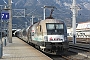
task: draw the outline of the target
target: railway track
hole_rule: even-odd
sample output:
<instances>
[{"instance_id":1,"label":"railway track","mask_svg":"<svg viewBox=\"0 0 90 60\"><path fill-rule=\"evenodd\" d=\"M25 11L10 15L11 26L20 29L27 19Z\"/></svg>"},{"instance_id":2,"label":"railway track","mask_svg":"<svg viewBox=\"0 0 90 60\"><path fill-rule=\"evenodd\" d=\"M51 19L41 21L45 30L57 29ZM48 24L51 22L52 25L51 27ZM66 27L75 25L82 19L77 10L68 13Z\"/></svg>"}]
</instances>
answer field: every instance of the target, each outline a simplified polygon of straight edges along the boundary
<instances>
[{"instance_id":1,"label":"railway track","mask_svg":"<svg viewBox=\"0 0 90 60\"><path fill-rule=\"evenodd\" d=\"M77 43L79 43L90 44L90 38L76 38ZM69 42L74 42L72 41L73 39L72 38L74 37L68 37Z\"/></svg>"},{"instance_id":2,"label":"railway track","mask_svg":"<svg viewBox=\"0 0 90 60\"><path fill-rule=\"evenodd\" d=\"M72 56L77 55L77 53L69 51L65 52L64 54L60 55L54 55L46 54L47 56L54 60L76 60L78 59L73 59L73 58L69 56Z\"/></svg>"},{"instance_id":3,"label":"railway track","mask_svg":"<svg viewBox=\"0 0 90 60\"><path fill-rule=\"evenodd\" d=\"M69 42L69 48L80 50L90 52L90 44L78 43L74 44L71 42Z\"/></svg>"},{"instance_id":4,"label":"railway track","mask_svg":"<svg viewBox=\"0 0 90 60\"><path fill-rule=\"evenodd\" d=\"M60 55L53 55L55 56L51 55L46 55L49 57L54 60L72 60L72 58L66 56Z\"/></svg>"},{"instance_id":5,"label":"railway track","mask_svg":"<svg viewBox=\"0 0 90 60\"><path fill-rule=\"evenodd\" d=\"M78 53L68 51L66 54L62 55L46 55L48 56L53 60L90 60L90 59L77 54Z\"/></svg>"},{"instance_id":6,"label":"railway track","mask_svg":"<svg viewBox=\"0 0 90 60\"><path fill-rule=\"evenodd\" d=\"M73 45L69 45L69 48L76 49L89 52L90 50L90 48L86 47L79 46Z\"/></svg>"},{"instance_id":7,"label":"railway track","mask_svg":"<svg viewBox=\"0 0 90 60\"><path fill-rule=\"evenodd\" d=\"M74 60L72 58L64 56L55 56L57 57L54 56L53 58L51 57L53 60Z\"/></svg>"},{"instance_id":8,"label":"railway track","mask_svg":"<svg viewBox=\"0 0 90 60\"><path fill-rule=\"evenodd\" d=\"M48 56L54 60L90 60L87 56L80 55L79 56L78 51L81 52L89 52L90 50L89 44L88 44L79 43L75 45L73 44L69 44L69 48L74 50L76 51L73 51L69 50L66 54L57 56L47 55ZM87 47L86 48L86 46L87 46Z\"/></svg>"},{"instance_id":9,"label":"railway track","mask_svg":"<svg viewBox=\"0 0 90 60\"><path fill-rule=\"evenodd\" d=\"M90 44L90 42L86 41L85 41L79 40L81 41L77 41L77 43L89 44ZM74 41L70 41L68 42L72 42Z\"/></svg>"}]
</instances>

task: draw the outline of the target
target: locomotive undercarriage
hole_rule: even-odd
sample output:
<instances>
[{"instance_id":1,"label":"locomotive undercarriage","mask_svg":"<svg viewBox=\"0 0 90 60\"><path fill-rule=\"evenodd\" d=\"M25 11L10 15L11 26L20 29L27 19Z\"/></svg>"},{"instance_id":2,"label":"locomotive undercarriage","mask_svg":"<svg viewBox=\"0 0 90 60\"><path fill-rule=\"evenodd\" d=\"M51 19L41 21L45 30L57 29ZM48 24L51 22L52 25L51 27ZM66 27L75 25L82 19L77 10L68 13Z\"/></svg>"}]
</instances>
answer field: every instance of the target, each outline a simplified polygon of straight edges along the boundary
<instances>
[{"instance_id":1,"label":"locomotive undercarriage","mask_svg":"<svg viewBox=\"0 0 90 60\"><path fill-rule=\"evenodd\" d=\"M67 46L68 42L58 43L45 42L45 47L41 47L41 50L47 53L54 54L58 54L56 55L61 54L62 54L66 51L67 51L69 46Z\"/></svg>"},{"instance_id":2,"label":"locomotive undercarriage","mask_svg":"<svg viewBox=\"0 0 90 60\"><path fill-rule=\"evenodd\" d=\"M53 54L55 55L62 54L66 51L68 50L69 46L68 47L68 42L67 41L65 42L58 42L54 43L50 42L43 42L31 41L35 44L32 44L38 49L46 53Z\"/></svg>"}]
</instances>

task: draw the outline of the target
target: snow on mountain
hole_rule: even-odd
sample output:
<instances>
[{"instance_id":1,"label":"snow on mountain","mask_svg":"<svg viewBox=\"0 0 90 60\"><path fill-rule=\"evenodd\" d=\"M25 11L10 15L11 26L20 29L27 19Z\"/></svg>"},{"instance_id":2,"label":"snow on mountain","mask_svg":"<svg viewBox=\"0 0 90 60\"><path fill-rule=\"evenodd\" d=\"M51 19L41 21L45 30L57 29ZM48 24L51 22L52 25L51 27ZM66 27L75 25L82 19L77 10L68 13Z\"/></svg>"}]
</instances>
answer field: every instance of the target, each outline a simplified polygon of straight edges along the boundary
<instances>
[{"instance_id":1,"label":"snow on mountain","mask_svg":"<svg viewBox=\"0 0 90 60\"><path fill-rule=\"evenodd\" d=\"M41 7L45 6L44 5L54 6L58 9L56 10L55 10L53 14L55 15L52 15L56 18L63 20L67 22L71 22L72 21L71 16L72 18L72 13L70 9L70 8L72 4L72 1L74 0L13 0L14 3L12 4L13 6L12 5L13 9L17 8L21 9L19 8L24 8L29 10L26 10L26 14L29 13L37 15L41 15L40 16L42 15L43 17L43 9ZM76 0L77 6L80 8L82 8L78 11L77 22L86 21L90 20L90 0ZM4 4L3 0L0 0L0 4ZM8 1L6 0L5 0L6 2ZM33 13L30 12L34 11L33 12Z\"/></svg>"}]
</instances>

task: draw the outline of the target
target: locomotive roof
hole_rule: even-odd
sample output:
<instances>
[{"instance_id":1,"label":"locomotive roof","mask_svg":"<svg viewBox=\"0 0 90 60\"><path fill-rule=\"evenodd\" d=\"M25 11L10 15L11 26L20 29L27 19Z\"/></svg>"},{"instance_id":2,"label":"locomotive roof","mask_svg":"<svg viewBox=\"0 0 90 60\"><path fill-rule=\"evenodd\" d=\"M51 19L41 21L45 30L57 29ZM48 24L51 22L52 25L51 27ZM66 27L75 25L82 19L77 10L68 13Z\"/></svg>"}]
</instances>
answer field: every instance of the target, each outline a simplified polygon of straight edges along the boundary
<instances>
[{"instance_id":1,"label":"locomotive roof","mask_svg":"<svg viewBox=\"0 0 90 60\"><path fill-rule=\"evenodd\" d=\"M39 21L42 22L47 22L50 23L48 22L53 23L62 23L64 22L56 19L46 19L44 20Z\"/></svg>"}]
</instances>

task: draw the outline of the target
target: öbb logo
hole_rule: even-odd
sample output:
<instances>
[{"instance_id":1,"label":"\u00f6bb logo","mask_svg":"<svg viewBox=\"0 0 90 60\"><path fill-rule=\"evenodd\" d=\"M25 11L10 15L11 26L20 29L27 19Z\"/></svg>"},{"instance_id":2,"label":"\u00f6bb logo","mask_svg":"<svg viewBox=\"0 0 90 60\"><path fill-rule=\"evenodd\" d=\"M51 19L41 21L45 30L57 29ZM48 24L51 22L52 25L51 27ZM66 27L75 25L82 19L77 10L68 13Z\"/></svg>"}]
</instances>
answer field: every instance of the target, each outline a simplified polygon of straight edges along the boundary
<instances>
[{"instance_id":1,"label":"\u00f6bb logo","mask_svg":"<svg viewBox=\"0 0 90 60\"><path fill-rule=\"evenodd\" d=\"M50 37L49 40L52 41L60 41L62 39L58 38L54 38Z\"/></svg>"}]
</instances>

